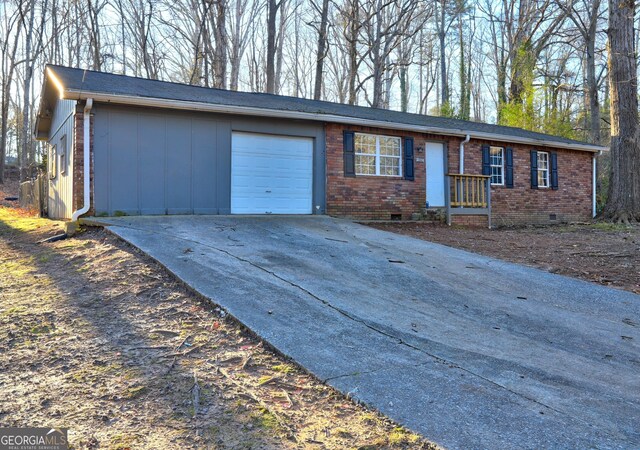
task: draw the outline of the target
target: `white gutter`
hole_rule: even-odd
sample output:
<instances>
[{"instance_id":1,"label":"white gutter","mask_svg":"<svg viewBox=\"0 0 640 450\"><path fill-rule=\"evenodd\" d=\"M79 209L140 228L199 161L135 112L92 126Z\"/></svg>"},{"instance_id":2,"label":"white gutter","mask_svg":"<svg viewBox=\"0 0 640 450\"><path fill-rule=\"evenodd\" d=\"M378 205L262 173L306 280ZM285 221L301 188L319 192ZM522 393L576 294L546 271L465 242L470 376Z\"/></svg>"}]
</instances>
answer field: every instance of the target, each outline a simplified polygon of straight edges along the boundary
<instances>
[{"instance_id":1,"label":"white gutter","mask_svg":"<svg viewBox=\"0 0 640 450\"><path fill-rule=\"evenodd\" d=\"M472 132L474 138L504 142L578 150L591 152L606 151L606 147L584 144L569 143L527 138L501 134L478 132L468 130L444 128L368 119L330 114L304 112L287 110L279 110L254 107L213 104L200 102L100 93L93 93L72 89L65 89L62 98L72 100L82 100L91 97L94 101L99 102L162 108L257 116L287 119L308 120L366 126L378 128L392 129L442 135L464 137Z\"/></svg>"},{"instance_id":2,"label":"white gutter","mask_svg":"<svg viewBox=\"0 0 640 450\"><path fill-rule=\"evenodd\" d=\"M77 221L79 217L87 212L90 207L90 114L93 103L93 98L88 98L84 107L83 120L83 188L83 206L72 214L72 222Z\"/></svg>"},{"instance_id":3,"label":"white gutter","mask_svg":"<svg viewBox=\"0 0 640 450\"><path fill-rule=\"evenodd\" d=\"M464 146L469 142L471 138L471 134L467 134L464 140L460 142L459 151L459 172L460 174L464 174Z\"/></svg>"},{"instance_id":4,"label":"white gutter","mask_svg":"<svg viewBox=\"0 0 640 450\"><path fill-rule=\"evenodd\" d=\"M596 158L602 154L602 151L597 152L599 153L593 155L592 160L592 217L595 218L597 214L597 173L596 168L597 170L597 165Z\"/></svg>"}]
</instances>

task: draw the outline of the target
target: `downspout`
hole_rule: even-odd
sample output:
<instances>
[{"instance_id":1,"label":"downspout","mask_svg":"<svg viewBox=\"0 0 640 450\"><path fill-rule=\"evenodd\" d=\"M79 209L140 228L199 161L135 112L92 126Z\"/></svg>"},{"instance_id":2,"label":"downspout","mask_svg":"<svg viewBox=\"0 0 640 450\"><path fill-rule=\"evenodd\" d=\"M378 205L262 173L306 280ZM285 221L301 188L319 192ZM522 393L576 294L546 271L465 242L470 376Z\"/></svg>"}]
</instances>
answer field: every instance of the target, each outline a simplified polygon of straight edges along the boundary
<instances>
[{"instance_id":1,"label":"downspout","mask_svg":"<svg viewBox=\"0 0 640 450\"><path fill-rule=\"evenodd\" d=\"M80 209L73 212L71 220L73 222L77 221L79 217L87 212L90 207L90 114L93 103L93 98L88 98L85 104L83 116L83 205Z\"/></svg>"},{"instance_id":2,"label":"downspout","mask_svg":"<svg viewBox=\"0 0 640 450\"><path fill-rule=\"evenodd\" d=\"M471 138L470 134L467 134L464 140L460 142L459 151L459 172L460 174L464 174L464 146L469 142Z\"/></svg>"},{"instance_id":3,"label":"downspout","mask_svg":"<svg viewBox=\"0 0 640 450\"><path fill-rule=\"evenodd\" d=\"M592 162L592 217L595 218L597 214L597 171L596 173L597 165L597 156L600 156L602 153L601 149L600 151L593 155Z\"/></svg>"}]
</instances>

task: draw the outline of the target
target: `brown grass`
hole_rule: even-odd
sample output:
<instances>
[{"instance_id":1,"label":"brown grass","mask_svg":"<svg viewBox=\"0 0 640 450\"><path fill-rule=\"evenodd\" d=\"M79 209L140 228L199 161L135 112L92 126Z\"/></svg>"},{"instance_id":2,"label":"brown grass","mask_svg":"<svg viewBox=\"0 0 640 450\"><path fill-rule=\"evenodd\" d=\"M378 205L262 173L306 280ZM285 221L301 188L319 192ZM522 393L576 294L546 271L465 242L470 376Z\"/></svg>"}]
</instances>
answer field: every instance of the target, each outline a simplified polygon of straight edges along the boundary
<instances>
[{"instance_id":1,"label":"brown grass","mask_svg":"<svg viewBox=\"0 0 640 450\"><path fill-rule=\"evenodd\" d=\"M334 448L436 448L418 436L400 428L382 416L352 402L273 352L213 305L205 303L154 262L100 229L88 229L71 239L48 244L36 244L39 239L59 233L59 224L16 209L0 207L0 387L0 426L31 426L68 427L73 448Z\"/></svg>"}]
</instances>

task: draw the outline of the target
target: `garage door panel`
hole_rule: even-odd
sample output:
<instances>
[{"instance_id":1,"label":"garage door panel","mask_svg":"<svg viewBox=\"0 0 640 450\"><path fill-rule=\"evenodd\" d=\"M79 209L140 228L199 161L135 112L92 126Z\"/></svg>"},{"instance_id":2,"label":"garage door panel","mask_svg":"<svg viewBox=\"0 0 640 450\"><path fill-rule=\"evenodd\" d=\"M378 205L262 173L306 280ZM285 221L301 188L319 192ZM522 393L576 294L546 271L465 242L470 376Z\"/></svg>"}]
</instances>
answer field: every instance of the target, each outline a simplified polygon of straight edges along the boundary
<instances>
[{"instance_id":1,"label":"garage door panel","mask_svg":"<svg viewBox=\"0 0 640 450\"><path fill-rule=\"evenodd\" d=\"M242 133L234 133L232 139L232 213L243 214L310 214L312 210L313 151L313 139L303 138Z\"/></svg>"}]
</instances>

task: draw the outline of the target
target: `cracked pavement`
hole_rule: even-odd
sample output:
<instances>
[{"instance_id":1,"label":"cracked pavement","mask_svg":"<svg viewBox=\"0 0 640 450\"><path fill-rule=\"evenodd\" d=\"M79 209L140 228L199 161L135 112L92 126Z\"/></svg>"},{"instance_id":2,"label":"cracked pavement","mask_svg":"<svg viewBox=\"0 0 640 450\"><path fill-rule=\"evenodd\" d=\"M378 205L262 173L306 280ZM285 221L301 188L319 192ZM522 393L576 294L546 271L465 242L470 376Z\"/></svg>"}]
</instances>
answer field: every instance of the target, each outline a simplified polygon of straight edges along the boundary
<instances>
[{"instance_id":1,"label":"cracked pavement","mask_svg":"<svg viewBox=\"0 0 640 450\"><path fill-rule=\"evenodd\" d=\"M442 446L450 448L625 448L640 447L640 295L619 291L329 217L154 216L92 219L155 259L196 290L219 305L278 350L342 392L373 407Z\"/></svg>"}]
</instances>

